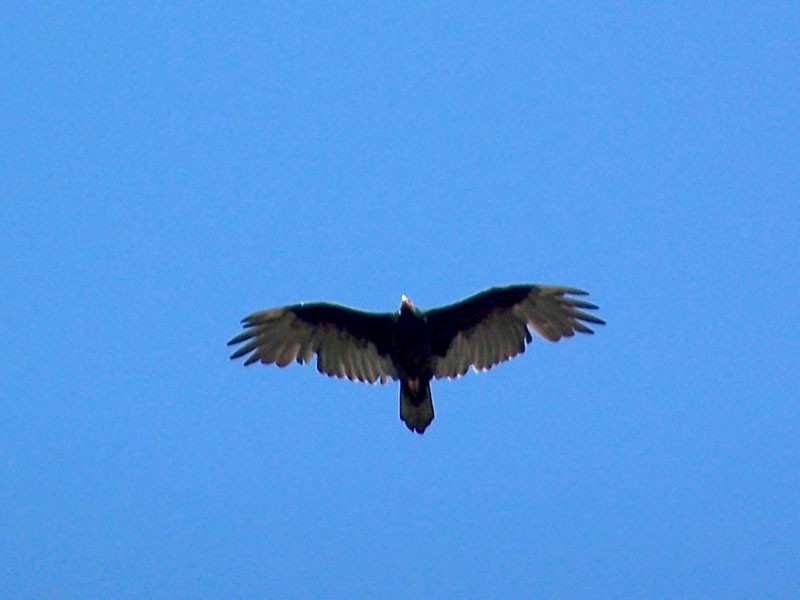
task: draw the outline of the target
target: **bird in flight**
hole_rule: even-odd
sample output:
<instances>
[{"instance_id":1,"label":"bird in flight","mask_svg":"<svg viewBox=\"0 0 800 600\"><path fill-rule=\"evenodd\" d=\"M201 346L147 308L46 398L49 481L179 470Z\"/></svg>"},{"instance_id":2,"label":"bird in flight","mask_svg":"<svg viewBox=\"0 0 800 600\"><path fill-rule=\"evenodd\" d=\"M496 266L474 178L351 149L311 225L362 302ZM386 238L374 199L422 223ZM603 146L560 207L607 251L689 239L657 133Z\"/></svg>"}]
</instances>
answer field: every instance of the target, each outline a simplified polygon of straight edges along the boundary
<instances>
[{"instance_id":1,"label":"bird in flight","mask_svg":"<svg viewBox=\"0 0 800 600\"><path fill-rule=\"evenodd\" d=\"M596 305L581 299L587 292L569 287L523 284L488 289L451 305L421 311L404 295L396 313L370 313L330 303L303 303L260 311L242 319L244 330L227 344L241 345L230 357L235 360L246 355L245 366L258 362L284 367L295 361L303 365L317 356L317 370L327 375L370 383L400 380L400 417L410 430L422 434L435 417L429 384L433 378L455 378L465 374L470 367L476 371L486 370L523 352L532 339L531 331L552 342L581 333L594 334L585 323L604 325L604 321L585 311L598 309Z\"/></svg>"}]
</instances>

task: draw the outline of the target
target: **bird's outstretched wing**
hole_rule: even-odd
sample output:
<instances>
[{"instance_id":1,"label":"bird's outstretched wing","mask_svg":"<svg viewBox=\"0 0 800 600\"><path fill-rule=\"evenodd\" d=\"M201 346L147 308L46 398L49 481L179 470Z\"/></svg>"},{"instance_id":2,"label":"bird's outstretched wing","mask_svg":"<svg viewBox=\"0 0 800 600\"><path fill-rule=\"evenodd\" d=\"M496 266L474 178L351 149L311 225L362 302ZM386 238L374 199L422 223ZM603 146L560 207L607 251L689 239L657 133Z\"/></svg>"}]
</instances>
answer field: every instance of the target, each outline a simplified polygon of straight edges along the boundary
<instances>
[{"instance_id":1,"label":"bird's outstretched wing","mask_svg":"<svg viewBox=\"0 0 800 600\"><path fill-rule=\"evenodd\" d=\"M594 332L584 323L605 324L602 320L584 311L598 309L596 305L574 297L588 294L580 289L552 286L517 285L489 289L457 303L425 312L431 336L432 368L435 378L457 377L466 373L470 366L475 370L485 370L522 352L532 339L529 328L548 340L553 341L572 336L577 332L589 334Z\"/></svg>"},{"instance_id":2,"label":"bird's outstretched wing","mask_svg":"<svg viewBox=\"0 0 800 600\"><path fill-rule=\"evenodd\" d=\"M231 355L232 360L249 354L245 361L245 366L259 361L265 364L275 363L282 368L295 360L301 364L309 362L317 354L317 369L324 374L372 383L379 381L384 384L391 378L397 379L397 373L390 356L393 315L368 313L332 304L316 303L289 306L262 311L250 315L242 320L245 330L230 341L228 345L243 344Z\"/></svg>"}]
</instances>

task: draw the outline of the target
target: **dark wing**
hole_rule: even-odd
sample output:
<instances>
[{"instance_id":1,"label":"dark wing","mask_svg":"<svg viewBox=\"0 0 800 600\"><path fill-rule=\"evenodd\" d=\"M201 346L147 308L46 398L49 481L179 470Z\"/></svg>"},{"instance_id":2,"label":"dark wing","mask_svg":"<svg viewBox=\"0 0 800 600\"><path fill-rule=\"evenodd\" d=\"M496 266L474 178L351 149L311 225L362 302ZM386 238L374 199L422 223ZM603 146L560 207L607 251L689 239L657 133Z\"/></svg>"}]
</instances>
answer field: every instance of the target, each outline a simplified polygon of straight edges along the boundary
<instances>
[{"instance_id":1,"label":"dark wing","mask_svg":"<svg viewBox=\"0 0 800 600\"><path fill-rule=\"evenodd\" d=\"M390 378L398 379L397 373L390 357L393 315L367 313L335 305L319 303L289 306L257 312L243 319L245 331L231 340L228 345L244 344L231 355L232 360L249 354L244 365L260 361L265 364L274 363L283 368L294 360L302 364L308 362L317 354L317 369L324 374L372 383L380 380L383 384Z\"/></svg>"},{"instance_id":2,"label":"dark wing","mask_svg":"<svg viewBox=\"0 0 800 600\"><path fill-rule=\"evenodd\" d=\"M485 370L522 352L532 339L529 328L550 341L572 336L576 332L592 334L592 330L583 323L605 324L602 320L583 311L597 309L597 305L572 297L588 294L581 290L565 287L528 285L517 285L487 290L460 302L425 313L431 336L432 371L436 378L455 377L465 374L471 365L474 370Z\"/></svg>"}]
</instances>

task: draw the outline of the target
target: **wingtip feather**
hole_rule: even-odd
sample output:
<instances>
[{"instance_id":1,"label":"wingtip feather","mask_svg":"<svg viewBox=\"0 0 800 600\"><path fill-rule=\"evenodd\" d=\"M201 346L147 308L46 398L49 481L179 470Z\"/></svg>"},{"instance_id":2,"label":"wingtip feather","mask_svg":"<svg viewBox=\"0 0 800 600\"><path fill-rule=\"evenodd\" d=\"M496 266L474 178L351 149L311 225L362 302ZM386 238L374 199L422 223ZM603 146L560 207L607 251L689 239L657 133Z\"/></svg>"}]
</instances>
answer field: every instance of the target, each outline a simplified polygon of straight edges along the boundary
<instances>
[{"instance_id":1,"label":"wingtip feather","mask_svg":"<svg viewBox=\"0 0 800 600\"><path fill-rule=\"evenodd\" d=\"M257 362L260 360L258 353L254 353L246 359L244 363L244 366L248 366Z\"/></svg>"}]
</instances>

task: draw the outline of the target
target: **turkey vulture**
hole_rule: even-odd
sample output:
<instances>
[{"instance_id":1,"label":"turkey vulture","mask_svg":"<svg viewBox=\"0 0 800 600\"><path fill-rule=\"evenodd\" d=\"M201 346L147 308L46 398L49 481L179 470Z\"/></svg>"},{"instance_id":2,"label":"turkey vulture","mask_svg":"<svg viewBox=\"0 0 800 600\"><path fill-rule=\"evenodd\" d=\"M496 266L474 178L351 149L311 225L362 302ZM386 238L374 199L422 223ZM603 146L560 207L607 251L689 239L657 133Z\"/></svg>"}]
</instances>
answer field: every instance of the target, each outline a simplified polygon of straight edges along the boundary
<instances>
[{"instance_id":1,"label":"turkey vulture","mask_svg":"<svg viewBox=\"0 0 800 600\"><path fill-rule=\"evenodd\" d=\"M397 313L369 313L329 303L303 303L253 313L242 320L245 331L232 339L227 345L243 344L231 355L231 360L246 356L245 366L258 361L283 367L294 361L304 364L317 355L317 370L324 374L372 383L400 380L400 417L410 430L422 434L434 418L430 387L431 378L454 378L465 374L471 366L474 371L486 370L522 352L532 340L530 329L551 342L580 333L593 334L587 323L602 325L604 321L584 311L598 309L596 305L574 297L587 295L586 291L562 286L514 285L492 288L450 305L429 310L419 310L404 295Z\"/></svg>"}]
</instances>

